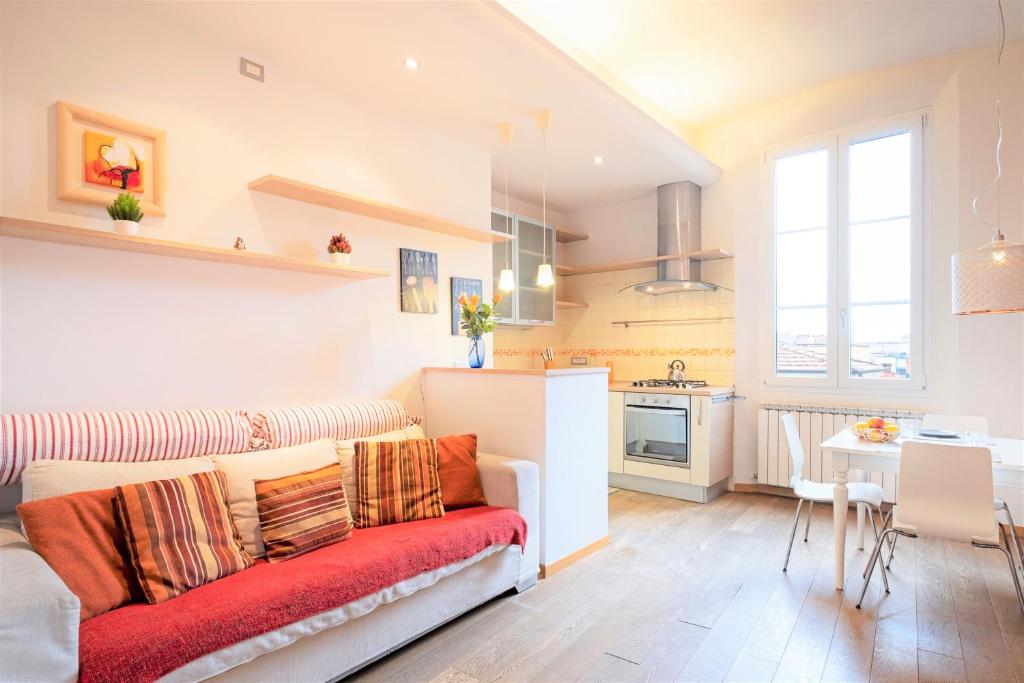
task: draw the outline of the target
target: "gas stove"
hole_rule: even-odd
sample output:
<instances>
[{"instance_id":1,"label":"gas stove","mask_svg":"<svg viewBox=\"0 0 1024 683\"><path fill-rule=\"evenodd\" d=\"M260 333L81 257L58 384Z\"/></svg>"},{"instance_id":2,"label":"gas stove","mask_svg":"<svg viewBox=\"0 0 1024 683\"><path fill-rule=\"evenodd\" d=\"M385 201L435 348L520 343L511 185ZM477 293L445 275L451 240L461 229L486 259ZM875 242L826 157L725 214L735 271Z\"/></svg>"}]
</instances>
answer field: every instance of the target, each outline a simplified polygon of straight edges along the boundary
<instances>
[{"instance_id":1,"label":"gas stove","mask_svg":"<svg viewBox=\"0 0 1024 683\"><path fill-rule=\"evenodd\" d=\"M636 387L653 388L665 388L688 389L699 388L708 386L707 382L703 380L691 380L679 381L663 379L645 379L643 380L636 380L632 382L632 386Z\"/></svg>"}]
</instances>

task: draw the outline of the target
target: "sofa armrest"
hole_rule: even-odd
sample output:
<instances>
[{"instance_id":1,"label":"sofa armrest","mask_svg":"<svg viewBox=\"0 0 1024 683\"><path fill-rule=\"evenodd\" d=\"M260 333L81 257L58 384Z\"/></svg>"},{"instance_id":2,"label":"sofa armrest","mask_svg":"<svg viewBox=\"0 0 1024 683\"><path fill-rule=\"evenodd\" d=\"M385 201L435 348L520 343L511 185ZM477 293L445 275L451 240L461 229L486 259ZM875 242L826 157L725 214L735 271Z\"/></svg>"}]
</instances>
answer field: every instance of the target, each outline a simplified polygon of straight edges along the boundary
<instances>
[{"instance_id":1,"label":"sofa armrest","mask_svg":"<svg viewBox=\"0 0 1024 683\"><path fill-rule=\"evenodd\" d=\"M478 453L477 464L485 496L489 505L515 509L527 521L527 542L522 561L518 589L525 590L536 582L539 568L540 503L539 480L539 467L534 462L485 453Z\"/></svg>"},{"instance_id":2,"label":"sofa armrest","mask_svg":"<svg viewBox=\"0 0 1024 683\"><path fill-rule=\"evenodd\" d=\"M36 552L22 534L17 518L0 520L0 653L0 681L76 681L78 677L78 646L80 601Z\"/></svg>"}]
</instances>

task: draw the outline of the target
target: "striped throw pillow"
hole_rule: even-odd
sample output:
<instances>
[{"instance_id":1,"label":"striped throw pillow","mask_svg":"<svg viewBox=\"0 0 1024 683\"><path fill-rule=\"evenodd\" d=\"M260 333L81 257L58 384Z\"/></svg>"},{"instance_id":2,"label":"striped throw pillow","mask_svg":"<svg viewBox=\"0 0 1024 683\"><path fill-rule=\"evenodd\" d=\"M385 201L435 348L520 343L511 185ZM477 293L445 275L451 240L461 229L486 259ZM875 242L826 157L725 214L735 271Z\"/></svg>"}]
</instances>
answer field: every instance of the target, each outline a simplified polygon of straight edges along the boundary
<instances>
[{"instance_id":1,"label":"striped throw pillow","mask_svg":"<svg viewBox=\"0 0 1024 683\"><path fill-rule=\"evenodd\" d=\"M434 442L428 439L413 439L399 442L356 442L354 464L356 483L356 503L355 521L358 528L372 527L444 516L438 469L438 458Z\"/></svg>"},{"instance_id":2,"label":"striped throw pillow","mask_svg":"<svg viewBox=\"0 0 1024 683\"><path fill-rule=\"evenodd\" d=\"M285 560L351 538L353 524L342 481L341 464L334 464L322 468L274 479L254 481L257 505L263 542L269 562Z\"/></svg>"},{"instance_id":3,"label":"striped throw pillow","mask_svg":"<svg viewBox=\"0 0 1024 683\"><path fill-rule=\"evenodd\" d=\"M160 603L194 588L252 566L253 558L245 551L227 505L225 475L218 470L177 478L116 487L115 491L118 519L126 538L131 562L147 602Z\"/></svg>"}]
</instances>

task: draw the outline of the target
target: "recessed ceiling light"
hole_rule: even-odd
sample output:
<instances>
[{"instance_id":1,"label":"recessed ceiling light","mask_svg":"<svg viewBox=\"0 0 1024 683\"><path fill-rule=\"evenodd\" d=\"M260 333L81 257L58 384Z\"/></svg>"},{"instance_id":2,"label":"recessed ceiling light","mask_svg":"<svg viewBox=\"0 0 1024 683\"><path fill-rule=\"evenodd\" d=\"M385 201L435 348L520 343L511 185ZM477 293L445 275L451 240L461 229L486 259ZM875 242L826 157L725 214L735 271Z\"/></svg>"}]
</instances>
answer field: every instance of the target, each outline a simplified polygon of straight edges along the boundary
<instances>
[{"instance_id":1,"label":"recessed ceiling light","mask_svg":"<svg viewBox=\"0 0 1024 683\"><path fill-rule=\"evenodd\" d=\"M410 57L405 60L404 64L407 69L411 70L415 70L419 68L419 63L417 59Z\"/></svg>"},{"instance_id":2,"label":"recessed ceiling light","mask_svg":"<svg viewBox=\"0 0 1024 683\"><path fill-rule=\"evenodd\" d=\"M593 163L596 165L601 165L605 162L603 156L594 156L593 159Z\"/></svg>"}]
</instances>

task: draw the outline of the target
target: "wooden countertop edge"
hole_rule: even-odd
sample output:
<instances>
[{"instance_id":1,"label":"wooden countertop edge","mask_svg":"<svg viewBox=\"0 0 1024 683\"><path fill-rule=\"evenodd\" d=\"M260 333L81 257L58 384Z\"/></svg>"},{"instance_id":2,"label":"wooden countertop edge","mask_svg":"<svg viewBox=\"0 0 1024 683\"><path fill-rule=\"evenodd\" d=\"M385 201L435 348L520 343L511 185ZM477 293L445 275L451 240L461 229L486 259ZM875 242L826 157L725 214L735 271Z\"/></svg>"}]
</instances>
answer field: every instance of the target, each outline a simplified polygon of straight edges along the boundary
<instances>
[{"instance_id":1,"label":"wooden countertop edge","mask_svg":"<svg viewBox=\"0 0 1024 683\"><path fill-rule=\"evenodd\" d=\"M685 395L707 396L730 395L735 393L735 387L718 387L714 386L688 389L676 388L634 387L630 383L622 382L616 382L609 386L609 391Z\"/></svg>"},{"instance_id":2,"label":"wooden countertop edge","mask_svg":"<svg viewBox=\"0 0 1024 683\"><path fill-rule=\"evenodd\" d=\"M606 374L610 371L608 367L602 367L563 368L547 369L510 369L482 368L476 369L461 367L423 367L422 373L458 373L480 375L495 374L537 376L566 376L592 374Z\"/></svg>"}]
</instances>

